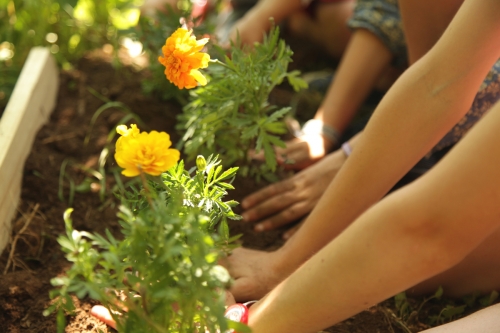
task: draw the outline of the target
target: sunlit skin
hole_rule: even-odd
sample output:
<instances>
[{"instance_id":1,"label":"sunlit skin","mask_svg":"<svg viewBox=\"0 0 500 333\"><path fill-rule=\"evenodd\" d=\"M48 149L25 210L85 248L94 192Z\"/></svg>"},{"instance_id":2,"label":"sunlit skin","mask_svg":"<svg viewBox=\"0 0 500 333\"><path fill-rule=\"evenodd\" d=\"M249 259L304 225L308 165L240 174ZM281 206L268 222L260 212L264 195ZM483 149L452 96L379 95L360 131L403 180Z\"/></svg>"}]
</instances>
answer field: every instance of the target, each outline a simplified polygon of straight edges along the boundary
<instances>
[{"instance_id":1,"label":"sunlit skin","mask_svg":"<svg viewBox=\"0 0 500 333\"><path fill-rule=\"evenodd\" d=\"M395 294L416 285L431 281L426 288L437 287L436 282L446 283L445 290L454 295L462 295L475 290L489 291L499 287L500 273L498 267L500 230L498 156L500 105L492 109L441 162L419 180L381 200L395 183L445 135L467 112L485 76L500 56L500 39L499 2L466 0L445 33L434 35L436 45L425 53L409 58L418 60L398 80L381 101L355 148L300 229L281 249L269 253L237 248L229 258L229 271L236 279L232 291L237 300L257 299L278 284L262 303L255 304L250 310L250 323L254 332L308 332L327 327ZM408 0L401 9L414 24L404 25L415 43L422 39L415 38L421 24L432 25L434 20L440 21L440 15L414 16L411 5L446 11L450 1L438 4L432 1ZM423 48L409 48L421 52Z\"/></svg>"},{"instance_id":2,"label":"sunlit skin","mask_svg":"<svg viewBox=\"0 0 500 333\"><path fill-rule=\"evenodd\" d=\"M326 156L330 149L339 148L320 135L317 135L314 141L306 137L302 137L286 142L286 148L277 148L277 157L285 156L291 163L285 164L288 169L303 170L291 178L270 185L261 190L246 197L242 203L244 210L243 216L247 222L256 222L256 228L261 231L274 229L290 223L308 214L317 202L319 198L318 194L323 192L336 174L332 169L339 170L344 161L342 150L335 151L336 157ZM389 49L372 33L363 29L358 29L353 32L351 39L337 70L334 78L323 101L318 109L314 118L321 121L342 133L353 119L361 105L382 75L388 68L393 57ZM351 138L350 143L353 148L356 144L356 140ZM310 164L319 164L312 171Z\"/></svg>"},{"instance_id":3,"label":"sunlit skin","mask_svg":"<svg viewBox=\"0 0 500 333\"><path fill-rule=\"evenodd\" d=\"M201 51L209 39L205 38L198 40L193 36L189 30L183 28L179 28L167 39L165 44L162 48L163 57L161 56L157 59L161 64L165 66L165 74L168 80L180 89L189 89L197 87L199 85L207 85L207 80L198 69L207 67L211 57L206 53L201 52Z\"/></svg>"},{"instance_id":4,"label":"sunlit skin","mask_svg":"<svg viewBox=\"0 0 500 333\"><path fill-rule=\"evenodd\" d=\"M438 43L408 70L388 93L379 106L355 149L302 228L279 254L272 252L280 259L284 274L291 274L261 301L250 308L250 325L254 333L311 332L323 329L397 293L429 280L442 278L457 295L476 290L496 289L500 280L498 265L500 230L500 179L497 174L500 163L500 104L496 105L438 165L417 181L382 199L387 192L402 175L435 145L438 141L467 111L485 75L500 55L500 22L498 18L500 3L495 0L466 0L464 6ZM264 289L269 286L259 284L258 277L233 270L239 290L236 298L261 297L255 294L241 295L242 288L251 293L253 289L251 283ZM256 274L267 273L270 259L262 252L254 261L233 255L233 264L239 263L240 267L256 265ZM434 1L410 0L406 4L422 3L430 8ZM481 270L467 275L479 260ZM456 331L437 328L432 333ZM466 332L482 331L475 326ZM489 332L495 332L496 326L490 324ZM270 266L275 272L278 265Z\"/></svg>"},{"instance_id":5,"label":"sunlit skin","mask_svg":"<svg viewBox=\"0 0 500 333\"><path fill-rule=\"evenodd\" d=\"M265 33L269 30L272 24L269 18L273 18L274 24L279 24L285 22L292 34L301 38L307 38L326 50L329 54L335 58L339 58L344 51L351 35L351 31L347 25L346 22L351 15L355 4L354 0L348 0L336 2L317 2L314 11L311 15L305 11L303 2L299 0L260 0L246 13L244 17L237 21L234 26L229 37L231 40L236 41L238 37L242 43L250 46L257 42L261 42Z\"/></svg>"}]
</instances>

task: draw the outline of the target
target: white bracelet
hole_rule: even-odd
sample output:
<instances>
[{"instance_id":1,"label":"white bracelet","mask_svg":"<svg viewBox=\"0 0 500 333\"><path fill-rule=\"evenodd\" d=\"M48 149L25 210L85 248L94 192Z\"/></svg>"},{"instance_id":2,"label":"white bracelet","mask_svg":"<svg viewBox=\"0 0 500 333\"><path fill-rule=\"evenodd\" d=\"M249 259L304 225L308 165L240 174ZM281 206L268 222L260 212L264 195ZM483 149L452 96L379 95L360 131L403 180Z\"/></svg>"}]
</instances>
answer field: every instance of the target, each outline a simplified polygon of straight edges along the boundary
<instances>
[{"instance_id":1,"label":"white bracelet","mask_svg":"<svg viewBox=\"0 0 500 333\"><path fill-rule=\"evenodd\" d=\"M352 152L352 148L349 143L348 141L347 141L343 143L341 147L346 157L348 157L350 156Z\"/></svg>"},{"instance_id":2,"label":"white bracelet","mask_svg":"<svg viewBox=\"0 0 500 333\"><path fill-rule=\"evenodd\" d=\"M317 135L319 134L325 137L335 145L339 143L340 139L340 135L337 130L330 126L317 119L311 119L304 124L301 130L301 135Z\"/></svg>"}]
</instances>

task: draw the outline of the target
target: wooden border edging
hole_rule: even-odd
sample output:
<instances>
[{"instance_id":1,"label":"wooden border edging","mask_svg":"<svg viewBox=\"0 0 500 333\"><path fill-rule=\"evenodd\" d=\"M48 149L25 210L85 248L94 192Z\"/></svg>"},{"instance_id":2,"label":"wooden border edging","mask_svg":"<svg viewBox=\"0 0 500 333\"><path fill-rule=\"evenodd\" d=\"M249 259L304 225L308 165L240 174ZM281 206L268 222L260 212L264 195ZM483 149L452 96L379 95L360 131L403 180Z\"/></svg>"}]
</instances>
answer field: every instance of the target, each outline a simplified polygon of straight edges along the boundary
<instances>
[{"instance_id":1,"label":"wooden border edging","mask_svg":"<svg viewBox=\"0 0 500 333\"><path fill-rule=\"evenodd\" d=\"M35 137L39 129L48 119L55 106L58 89L59 77L59 72L54 59L47 48L36 47L31 49L5 110L0 120L0 254L8 242L11 231L11 222L14 217L20 199L22 175L25 161L30 152Z\"/></svg>"}]
</instances>

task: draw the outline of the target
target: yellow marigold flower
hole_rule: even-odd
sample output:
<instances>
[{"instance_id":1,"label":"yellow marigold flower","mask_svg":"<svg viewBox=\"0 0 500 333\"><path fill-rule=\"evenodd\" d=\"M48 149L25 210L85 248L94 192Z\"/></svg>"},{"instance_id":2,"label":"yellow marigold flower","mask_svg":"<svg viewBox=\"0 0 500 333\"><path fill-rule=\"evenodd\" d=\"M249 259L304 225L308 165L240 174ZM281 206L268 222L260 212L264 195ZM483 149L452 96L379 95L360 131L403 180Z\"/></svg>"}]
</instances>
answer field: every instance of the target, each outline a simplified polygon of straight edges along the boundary
<instances>
[{"instance_id":1,"label":"yellow marigold flower","mask_svg":"<svg viewBox=\"0 0 500 333\"><path fill-rule=\"evenodd\" d=\"M133 136L133 137L137 136L140 132L140 130L138 129L136 124L131 124L131 128L129 130L126 125L121 125L117 126L116 130L121 136L125 137L129 135Z\"/></svg>"},{"instance_id":2,"label":"yellow marigold flower","mask_svg":"<svg viewBox=\"0 0 500 333\"><path fill-rule=\"evenodd\" d=\"M136 137L140 132L140 130L138 129L136 124L131 124L131 128L129 130L126 125L118 125L116 129L117 133L121 135L121 137L117 140L116 144L116 148L117 152L120 148L119 147L121 144L122 138L127 136Z\"/></svg>"},{"instance_id":3,"label":"yellow marigold flower","mask_svg":"<svg viewBox=\"0 0 500 333\"><path fill-rule=\"evenodd\" d=\"M168 133L153 131L149 133L145 132L140 132L136 125L132 124L130 130L124 125L118 126L116 130L121 136L116 143L116 151L114 156L118 165L123 168L122 174L126 176L131 177L139 175L141 171L154 176L157 176L166 171L176 164L180 157L180 153L177 149L170 149L171 143Z\"/></svg>"},{"instance_id":4,"label":"yellow marigold flower","mask_svg":"<svg viewBox=\"0 0 500 333\"><path fill-rule=\"evenodd\" d=\"M179 28L166 40L166 44L162 48L162 52L164 56L158 58L159 62L165 66L165 74L168 80L181 89L185 88L188 89L196 87L198 83L202 85L206 85L207 81L203 74L197 69L208 67L210 56L206 53L200 52L204 46L208 42L208 38L198 40L187 30L183 28Z\"/></svg>"}]
</instances>

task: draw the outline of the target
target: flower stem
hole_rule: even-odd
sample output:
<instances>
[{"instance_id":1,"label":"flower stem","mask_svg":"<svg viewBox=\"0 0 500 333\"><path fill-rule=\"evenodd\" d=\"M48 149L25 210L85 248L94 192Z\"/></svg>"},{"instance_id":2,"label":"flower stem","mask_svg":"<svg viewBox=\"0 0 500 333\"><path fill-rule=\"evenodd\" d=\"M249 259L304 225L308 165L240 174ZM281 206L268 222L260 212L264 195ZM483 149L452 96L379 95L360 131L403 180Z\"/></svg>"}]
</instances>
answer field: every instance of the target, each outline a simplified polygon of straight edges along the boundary
<instances>
[{"instance_id":1,"label":"flower stem","mask_svg":"<svg viewBox=\"0 0 500 333\"><path fill-rule=\"evenodd\" d=\"M226 68L236 73L238 73L235 69L229 66L225 63L220 61L221 60L215 59L210 59L210 62L217 64Z\"/></svg>"},{"instance_id":2,"label":"flower stem","mask_svg":"<svg viewBox=\"0 0 500 333\"><path fill-rule=\"evenodd\" d=\"M149 188L149 184L147 182L145 174L144 174L141 169L140 176L145 192L146 192L146 197L151 208L152 209L154 209L153 203L151 197L151 193Z\"/></svg>"}]
</instances>

